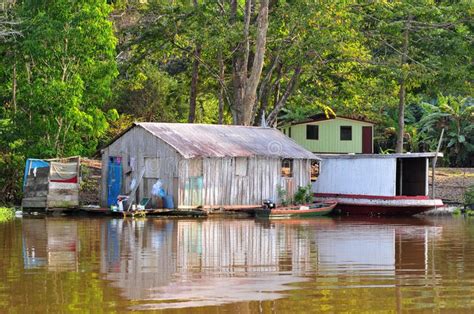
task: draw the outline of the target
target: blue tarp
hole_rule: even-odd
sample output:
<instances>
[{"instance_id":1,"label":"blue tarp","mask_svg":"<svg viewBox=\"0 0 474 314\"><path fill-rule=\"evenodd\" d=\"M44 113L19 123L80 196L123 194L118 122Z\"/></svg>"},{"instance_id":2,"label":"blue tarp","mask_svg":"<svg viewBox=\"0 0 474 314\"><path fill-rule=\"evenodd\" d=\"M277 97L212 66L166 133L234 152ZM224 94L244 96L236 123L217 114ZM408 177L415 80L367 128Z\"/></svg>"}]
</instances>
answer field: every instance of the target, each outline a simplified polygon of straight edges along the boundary
<instances>
[{"instance_id":1,"label":"blue tarp","mask_svg":"<svg viewBox=\"0 0 474 314\"><path fill-rule=\"evenodd\" d=\"M27 159L24 172L23 188L23 192L24 190L26 185L28 174L30 170L30 169L46 167L49 167L49 163L43 160L37 159Z\"/></svg>"}]
</instances>

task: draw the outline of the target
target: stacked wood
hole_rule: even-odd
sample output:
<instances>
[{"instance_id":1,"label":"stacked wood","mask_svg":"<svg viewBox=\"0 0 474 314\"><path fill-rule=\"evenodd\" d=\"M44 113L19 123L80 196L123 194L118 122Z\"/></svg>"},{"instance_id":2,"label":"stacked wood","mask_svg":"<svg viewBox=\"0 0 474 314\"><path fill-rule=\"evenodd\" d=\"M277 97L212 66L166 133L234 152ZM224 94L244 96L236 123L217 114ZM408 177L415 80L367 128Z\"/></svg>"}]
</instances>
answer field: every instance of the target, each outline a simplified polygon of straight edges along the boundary
<instances>
[{"instance_id":1,"label":"stacked wood","mask_svg":"<svg viewBox=\"0 0 474 314\"><path fill-rule=\"evenodd\" d=\"M81 159L81 181L79 193L80 206L93 205L98 205L99 203L100 186L102 166L102 162L99 160L90 159L84 158L86 159Z\"/></svg>"}]
</instances>

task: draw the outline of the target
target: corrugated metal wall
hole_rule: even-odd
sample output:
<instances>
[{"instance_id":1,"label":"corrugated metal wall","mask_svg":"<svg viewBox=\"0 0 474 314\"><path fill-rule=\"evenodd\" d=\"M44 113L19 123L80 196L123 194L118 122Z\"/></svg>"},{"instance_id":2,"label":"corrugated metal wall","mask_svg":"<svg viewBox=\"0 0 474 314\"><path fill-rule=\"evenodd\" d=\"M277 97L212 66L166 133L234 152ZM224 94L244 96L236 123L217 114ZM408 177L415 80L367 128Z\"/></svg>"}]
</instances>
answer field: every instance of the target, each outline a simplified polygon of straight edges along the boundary
<instances>
[{"instance_id":1,"label":"corrugated metal wall","mask_svg":"<svg viewBox=\"0 0 474 314\"><path fill-rule=\"evenodd\" d=\"M362 153L362 126L372 126L372 124L348 119L337 118L334 119L295 125L291 126L291 138L308 150L313 152L328 153ZM306 125L319 125L319 140L306 140ZM340 141L340 126L352 126L352 141ZM288 127L285 128L287 136L289 134Z\"/></svg>"},{"instance_id":2,"label":"corrugated metal wall","mask_svg":"<svg viewBox=\"0 0 474 314\"><path fill-rule=\"evenodd\" d=\"M333 159L323 159L321 162L320 174L317 180L313 184L313 192L318 193L331 193L342 194L365 195L388 196L395 196L396 190L396 158L368 158L364 159L354 158L342 159L344 158L337 158Z\"/></svg>"}]
</instances>

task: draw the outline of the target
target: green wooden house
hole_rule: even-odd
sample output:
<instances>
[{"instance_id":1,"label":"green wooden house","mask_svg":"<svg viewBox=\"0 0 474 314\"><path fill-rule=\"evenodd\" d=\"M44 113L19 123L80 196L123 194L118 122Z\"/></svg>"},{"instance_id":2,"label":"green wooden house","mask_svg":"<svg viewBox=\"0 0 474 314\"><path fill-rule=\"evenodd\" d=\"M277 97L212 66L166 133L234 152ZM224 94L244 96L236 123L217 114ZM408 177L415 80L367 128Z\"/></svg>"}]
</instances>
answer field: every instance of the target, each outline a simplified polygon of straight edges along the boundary
<instances>
[{"instance_id":1,"label":"green wooden house","mask_svg":"<svg viewBox=\"0 0 474 314\"><path fill-rule=\"evenodd\" d=\"M373 133L374 123L365 120L339 116L330 116L328 117L324 114L319 114L302 121L293 123L280 128L283 133L308 150L315 153L356 153L373 154Z\"/></svg>"}]
</instances>

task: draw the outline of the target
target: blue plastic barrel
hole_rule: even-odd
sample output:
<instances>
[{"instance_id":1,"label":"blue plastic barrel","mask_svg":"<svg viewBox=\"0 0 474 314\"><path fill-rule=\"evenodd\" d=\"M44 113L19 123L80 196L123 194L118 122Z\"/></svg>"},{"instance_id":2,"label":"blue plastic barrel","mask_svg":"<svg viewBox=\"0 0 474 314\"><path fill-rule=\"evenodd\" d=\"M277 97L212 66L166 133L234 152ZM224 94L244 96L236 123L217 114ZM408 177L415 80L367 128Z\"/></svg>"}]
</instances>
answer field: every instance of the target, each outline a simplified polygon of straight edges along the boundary
<instances>
[{"instance_id":1,"label":"blue plastic barrel","mask_svg":"<svg viewBox=\"0 0 474 314\"><path fill-rule=\"evenodd\" d=\"M167 195L163 197L163 207L167 209L175 209L172 195Z\"/></svg>"}]
</instances>

